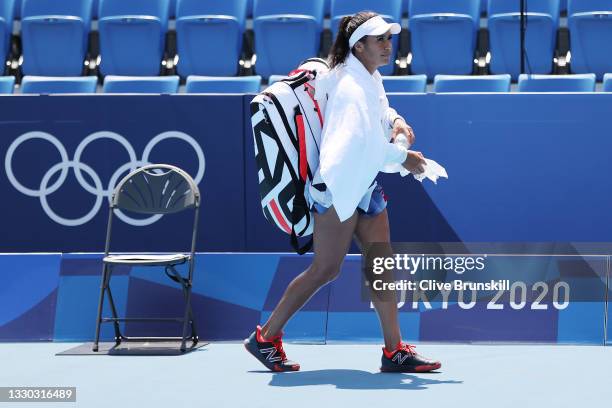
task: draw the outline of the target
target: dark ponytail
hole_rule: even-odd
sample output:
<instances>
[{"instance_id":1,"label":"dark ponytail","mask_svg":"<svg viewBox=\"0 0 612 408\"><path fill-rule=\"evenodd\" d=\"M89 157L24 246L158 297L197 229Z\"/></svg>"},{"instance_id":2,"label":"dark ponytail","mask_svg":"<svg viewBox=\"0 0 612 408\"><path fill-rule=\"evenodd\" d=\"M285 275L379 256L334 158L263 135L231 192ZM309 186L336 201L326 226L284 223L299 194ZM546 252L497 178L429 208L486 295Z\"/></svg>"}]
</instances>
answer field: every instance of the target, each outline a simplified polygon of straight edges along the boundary
<instances>
[{"instance_id":1,"label":"dark ponytail","mask_svg":"<svg viewBox=\"0 0 612 408\"><path fill-rule=\"evenodd\" d=\"M329 56L329 62L331 69L344 62L350 51L349 42L350 37L359 26L371 18L377 16L376 13L369 11L362 11L352 16L346 16L341 19L337 35L334 43L331 48Z\"/></svg>"}]
</instances>

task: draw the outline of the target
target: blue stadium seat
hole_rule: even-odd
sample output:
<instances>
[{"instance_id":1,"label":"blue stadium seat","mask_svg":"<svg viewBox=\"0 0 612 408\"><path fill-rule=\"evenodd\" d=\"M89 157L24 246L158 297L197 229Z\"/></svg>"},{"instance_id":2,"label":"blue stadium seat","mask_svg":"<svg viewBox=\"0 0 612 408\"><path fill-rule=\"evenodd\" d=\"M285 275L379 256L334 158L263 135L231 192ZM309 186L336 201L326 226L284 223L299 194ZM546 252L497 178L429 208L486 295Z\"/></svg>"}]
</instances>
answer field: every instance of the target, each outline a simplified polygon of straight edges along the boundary
<instances>
[{"instance_id":1,"label":"blue stadium seat","mask_svg":"<svg viewBox=\"0 0 612 408\"><path fill-rule=\"evenodd\" d=\"M603 91L606 92L612 92L612 73L606 73L603 78Z\"/></svg>"},{"instance_id":2,"label":"blue stadium seat","mask_svg":"<svg viewBox=\"0 0 612 408\"><path fill-rule=\"evenodd\" d=\"M119 76L109 75L104 78L103 93L145 93L162 94L177 93L179 85L179 76L157 76L151 77Z\"/></svg>"},{"instance_id":3,"label":"blue stadium seat","mask_svg":"<svg viewBox=\"0 0 612 408\"><path fill-rule=\"evenodd\" d=\"M0 76L0 94L12 94L14 89L15 80L15 76Z\"/></svg>"},{"instance_id":4,"label":"blue stadium seat","mask_svg":"<svg viewBox=\"0 0 612 408\"><path fill-rule=\"evenodd\" d=\"M560 75L533 75L521 74L519 77L519 92L595 92L596 75L594 74Z\"/></svg>"},{"instance_id":5,"label":"blue stadium seat","mask_svg":"<svg viewBox=\"0 0 612 408\"><path fill-rule=\"evenodd\" d=\"M570 34L571 60L571 72L576 73L596 73L598 81L602 79L604 73L612 71L612 0L568 0L568 23Z\"/></svg>"},{"instance_id":6,"label":"blue stadium seat","mask_svg":"<svg viewBox=\"0 0 612 408\"><path fill-rule=\"evenodd\" d=\"M489 0L488 25L490 42L491 62L490 69L493 74L509 73L515 80L520 73L520 2L516 0ZM527 26L525 39L526 55L525 69L527 73L548 74L553 71L553 60L559 23L560 7L559 0L528 0L527 5Z\"/></svg>"},{"instance_id":7,"label":"blue stadium seat","mask_svg":"<svg viewBox=\"0 0 612 408\"><path fill-rule=\"evenodd\" d=\"M77 77L60 77L38 76L24 76L21 85L21 93L28 94L49 94L72 93L96 93L97 77L93 76Z\"/></svg>"},{"instance_id":8,"label":"blue stadium seat","mask_svg":"<svg viewBox=\"0 0 612 408\"><path fill-rule=\"evenodd\" d=\"M0 63L3 65L0 71L0 75L4 69L4 62L5 62L10 50L10 42L12 33L13 19L15 7L14 0L0 1Z\"/></svg>"},{"instance_id":9,"label":"blue stadium seat","mask_svg":"<svg viewBox=\"0 0 612 408\"><path fill-rule=\"evenodd\" d=\"M16 19L20 19L21 17L22 0L14 0L14 18Z\"/></svg>"},{"instance_id":10,"label":"blue stadium seat","mask_svg":"<svg viewBox=\"0 0 612 408\"><path fill-rule=\"evenodd\" d=\"M175 18L176 15L177 5L178 0L170 0L169 17L170 19ZM208 0L206 1L211 1L209 0Z\"/></svg>"},{"instance_id":11,"label":"blue stadium seat","mask_svg":"<svg viewBox=\"0 0 612 408\"><path fill-rule=\"evenodd\" d=\"M22 72L26 75L69 76L77 76L82 74L87 53L88 39L92 16L93 5L92 0L23 0L21 20L21 33L23 56Z\"/></svg>"},{"instance_id":12,"label":"blue stadium seat","mask_svg":"<svg viewBox=\"0 0 612 408\"><path fill-rule=\"evenodd\" d=\"M447 74L466 75L472 73L480 11L480 0L411 0L409 12L409 25L411 33L411 43L412 55L411 72L417 74L425 74L432 79L436 74Z\"/></svg>"},{"instance_id":13,"label":"blue stadium seat","mask_svg":"<svg viewBox=\"0 0 612 408\"><path fill-rule=\"evenodd\" d=\"M268 85L272 85L274 83L287 77L286 75L270 75L268 79Z\"/></svg>"},{"instance_id":14,"label":"blue stadium seat","mask_svg":"<svg viewBox=\"0 0 612 408\"><path fill-rule=\"evenodd\" d=\"M154 76L160 74L161 62L164 55L165 37L167 31L169 7L169 0L100 0L99 23L99 34L101 63L100 70L103 75L127 75Z\"/></svg>"},{"instance_id":15,"label":"blue stadium seat","mask_svg":"<svg viewBox=\"0 0 612 408\"><path fill-rule=\"evenodd\" d=\"M256 60L255 71L260 75L266 78L270 75L292 71L302 60L318 55L323 24L323 16L324 0L254 0L254 27Z\"/></svg>"},{"instance_id":16,"label":"blue stadium seat","mask_svg":"<svg viewBox=\"0 0 612 408\"><path fill-rule=\"evenodd\" d=\"M352 15L360 11L367 10L373 11L379 14L388 22L396 22L401 24L402 0L331 0L331 28L333 37L336 37L340 21L345 15ZM398 46L399 35L395 35L392 40L393 48L393 55L391 59L391 63L378 69L382 75L390 75L393 73Z\"/></svg>"},{"instance_id":17,"label":"blue stadium seat","mask_svg":"<svg viewBox=\"0 0 612 408\"><path fill-rule=\"evenodd\" d=\"M179 58L177 69L182 78L191 75L231 76L237 74L239 67L238 63L242 49L243 35L246 24L246 14L247 0L178 0L176 25L177 39L177 47Z\"/></svg>"},{"instance_id":18,"label":"blue stadium seat","mask_svg":"<svg viewBox=\"0 0 612 408\"><path fill-rule=\"evenodd\" d=\"M422 93L426 92L426 88L427 76L422 74L422 75L387 76L383 76L383 83L386 93L395 92L399 92Z\"/></svg>"},{"instance_id":19,"label":"blue stadium seat","mask_svg":"<svg viewBox=\"0 0 612 408\"><path fill-rule=\"evenodd\" d=\"M434 80L434 92L438 93L453 92L510 92L511 75L507 74L502 74L498 75L476 76L437 75Z\"/></svg>"},{"instance_id":20,"label":"blue stadium seat","mask_svg":"<svg viewBox=\"0 0 612 408\"><path fill-rule=\"evenodd\" d=\"M257 76L237 77L224 77L188 76L186 84L186 93L258 93L260 90L262 77L258 75Z\"/></svg>"}]
</instances>

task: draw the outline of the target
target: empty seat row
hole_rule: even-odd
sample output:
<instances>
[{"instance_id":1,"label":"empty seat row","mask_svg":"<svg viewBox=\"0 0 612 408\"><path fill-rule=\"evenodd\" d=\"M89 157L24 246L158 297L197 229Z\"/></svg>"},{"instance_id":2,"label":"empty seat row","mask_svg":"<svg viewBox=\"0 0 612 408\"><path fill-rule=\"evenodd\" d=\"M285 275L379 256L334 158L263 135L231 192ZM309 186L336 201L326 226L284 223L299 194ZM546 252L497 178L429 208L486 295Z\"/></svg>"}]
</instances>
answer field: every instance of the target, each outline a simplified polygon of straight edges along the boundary
<instances>
[{"instance_id":1,"label":"empty seat row","mask_svg":"<svg viewBox=\"0 0 612 408\"><path fill-rule=\"evenodd\" d=\"M560 75L535 75L523 74L519 75L518 92L595 92L596 78L595 74L590 74ZM474 76L448 75L436 75L433 84L433 92L439 93L456 92L510 92L511 77L508 73L498 75ZM412 75L406 76L384 77L383 81L386 92L426 92L426 75ZM603 88L604 92L612 92L612 74L606 74Z\"/></svg>"},{"instance_id":2,"label":"empty seat row","mask_svg":"<svg viewBox=\"0 0 612 408\"><path fill-rule=\"evenodd\" d=\"M21 93L36 94L79 93L95 93L97 88L97 76L66 77L24 76L20 88ZM148 77L116 76L110 75L105 77L102 89L103 93L153 93L158 94L177 93L179 89L179 76ZM237 77L221 77L189 76L186 81L185 92L190 93L259 93L262 81L261 76ZM12 76L2 76L0 80L0 93L5 94L13 93L16 78Z\"/></svg>"},{"instance_id":3,"label":"empty seat row","mask_svg":"<svg viewBox=\"0 0 612 408\"><path fill-rule=\"evenodd\" d=\"M20 19L21 13L21 6L22 0L15 0L15 17ZM331 6L332 0L324 0L324 11L326 16L331 15ZM177 0L170 0L170 17L174 19L175 15L176 4ZM253 10L253 0L247 0L246 11L247 9L247 16L251 17ZM408 12L410 0L402 0L402 14L407 14ZM94 0L93 7L93 17L96 18L98 17L99 0ZM481 13L486 13L487 7L487 0L480 0L481 6ZM567 0L561 0L561 10L566 12L567 6Z\"/></svg>"},{"instance_id":4,"label":"empty seat row","mask_svg":"<svg viewBox=\"0 0 612 408\"><path fill-rule=\"evenodd\" d=\"M595 74L582 74L558 76L521 74L519 78L518 88L519 92L595 92ZM437 93L458 92L510 92L510 74L501 75L471 76L437 75L434 80L433 91ZM148 77L106 76L102 89L103 93L145 93L164 94L177 93L179 89L179 76ZM95 93L97 88L97 78L93 76L79 77L51 77L25 76L20 87L21 93L38 94L69 93ZM262 82L261 76L239 77L218 77L190 76L186 81L185 93L258 93ZM385 90L390 93L395 92L426 93L427 76L423 75L383 77ZM11 76L0 77L0 93L9 94L13 92L15 78ZM603 88L604 92L612 92L612 74L605 74ZM275 75L270 77L270 83L281 80L285 76Z\"/></svg>"},{"instance_id":5,"label":"empty seat row","mask_svg":"<svg viewBox=\"0 0 612 408\"><path fill-rule=\"evenodd\" d=\"M178 59L177 72L183 77L196 74L225 76L237 74L246 22L247 0L176 0L176 23ZM164 58L165 42L171 0L100 0L99 8L100 70L103 75L158 75ZM409 4L409 25L411 32L411 72L432 77L437 74L468 74L472 73L481 5L481 0L411 0ZM23 0L22 15L23 73L27 75L80 75L87 56L87 42L94 0ZM325 0L255 0L253 14L257 73L265 77L280 72L289 72L298 62L319 53ZM595 72L598 78L612 69L612 2L608 0L570 0L568 7L572 57L572 72L577 73ZM488 0L492 74L508 73L515 79L519 72L519 0ZM560 0L528 0L527 71L531 73L548 73L552 71L557 29L559 24ZM332 29L335 33L340 17L371 7L390 21L401 21L402 0L331 0ZM8 54L13 0L2 2L1 54ZM381 67L381 74L392 74L393 65Z\"/></svg>"}]
</instances>

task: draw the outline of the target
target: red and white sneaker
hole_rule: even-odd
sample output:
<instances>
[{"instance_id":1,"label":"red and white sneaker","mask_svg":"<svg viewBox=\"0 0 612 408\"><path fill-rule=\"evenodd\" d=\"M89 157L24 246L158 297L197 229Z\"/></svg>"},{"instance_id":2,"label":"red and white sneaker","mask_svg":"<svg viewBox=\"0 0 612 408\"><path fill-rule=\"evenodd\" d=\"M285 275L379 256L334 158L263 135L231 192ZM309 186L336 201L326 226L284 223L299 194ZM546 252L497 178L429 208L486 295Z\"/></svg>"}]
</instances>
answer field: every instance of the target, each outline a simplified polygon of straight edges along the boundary
<instances>
[{"instance_id":1,"label":"red and white sneaker","mask_svg":"<svg viewBox=\"0 0 612 408\"><path fill-rule=\"evenodd\" d=\"M440 362L427 359L417 354L415 350L415 346L405 343L400 342L396 347L396 349L390 352L383 346L383 354L381 358L381 366L380 370L383 372L429 372L441 368L441 364Z\"/></svg>"},{"instance_id":2,"label":"red and white sneaker","mask_svg":"<svg viewBox=\"0 0 612 408\"><path fill-rule=\"evenodd\" d=\"M258 325L255 331L251 335L250 337L244 340L244 345L247 350L248 351L271 371L279 372L290 371L299 371L301 365L287 359L283 349L282 338L282 333L270 339L264 339L261 333L261 327Z\"/></svg>"}]
</instances>

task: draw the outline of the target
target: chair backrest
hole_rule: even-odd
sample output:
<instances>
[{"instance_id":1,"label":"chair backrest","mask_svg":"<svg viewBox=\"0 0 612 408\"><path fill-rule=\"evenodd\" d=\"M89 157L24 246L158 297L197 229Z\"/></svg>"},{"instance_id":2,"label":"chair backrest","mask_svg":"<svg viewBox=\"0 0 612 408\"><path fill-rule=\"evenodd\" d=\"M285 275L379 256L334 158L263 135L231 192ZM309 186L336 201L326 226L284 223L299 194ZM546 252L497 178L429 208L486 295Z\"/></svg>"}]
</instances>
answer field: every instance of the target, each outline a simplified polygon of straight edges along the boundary
<instances>
[{"instance_id":1,"label":"chair backrest","mask_svg":"<svg viewBox=\"0 0 612 408\"><path fill-rule=\"evenodd\" d=\"M606 92L612 92L612 73L608 73L604 75L603 80L603 91Z\"/></svg>"},{"instance_id":2,"label":"chair backrest","mask_svg":"<svg viewBox=\"0 0 612 408\"><path fill-rule=\"evenodd\" d=\"M261 86L261 76L235 77L229 77L223 78L217 77L195 76L188 76L186 84L186 93L258 93Z\"/></svg>"},{"instance_id":3,"label":"chair backrest","mask_svg":"<svg viewBox=\"0 0 612 408\"><path fill-rule=\"evenodd\" d=\"M477 31L480 18L480 0L411 0L410 7L409 24L411 32L411 47L413 57L411 67L412 74L425 74L432 78L437 74L447 74L464 75L472 73Z\"/></svg>"},{"instance_id":4,"label":"chair backrest","mask_svg":"<svg viewBox=\"0 0 612 408\"><path fill-rule=\"evenodd\" d=\"M0 61L3 65L10 48L9 46L12 33L13 20L15 12L15 0L8 0L0 2Z\"/></svg>"},{"instance_id":5,"label":"chair backrest","mask_svg":"<svg viewBox=\"0 0 612 408\"><path fill-rule=\"evenodd\" d=\"M320 47L321 34L323 27L323 0L255 0L253 26L255 37L255 50L257 58L254 72L267 78L269 75L290 72L302 61L318 54Z\"/></svg>"},{"instance_id":6,"label":"chair backrest","mask_svg":"<svg viewBox=\"0 0 612 408\"><path fill-rule=\"evenodd\" d=\"M331 19L347 15L351 15L364 10L373 11L381 15L389 16L396 22L401 22L402 4L402 0L331 0ZM332 22L332 30L337 29L337 27L334 28Z\"/></svg>"},{"instance_id":7,"label":"chair backrest","mask_svg":"<svg viewBox=\"0 0 612 408\"><path fill-rule=\"evenodd\" d=\"M176 17L177 19L189 16L204 15L218 15L231 16L236 18L241 26L245 27L247 14L247 0L208 0L204 1L200 0L176 0Z\"/></svg>"},{"instance_id":8,"label":"chair backrest","mask_svg":"<svg viewBox=\"0 0 612 408\"><path fill-rule=\"evenodd\" d=\"M14 90L15 77L13 76L0 76L0 94L12 94Z\"/></svg>"},{"instance_id":9,"label":"chair backrest","mask_svg":"<svg viewBox=\"0 0 612 408\"><path fill-rule=\"evenodd\" d=\"M119 76L109 75L104 78L103 91L105 93L141 93L168 94L177 93L179 84L179 76L141 77Z\"/></svg>"},{"instance_id":10,"label":"chair backrest","mask_svg":"<svg viewBox=\"0 0 612 408\"><path fill-rule=\"evenodd\" d=\"M322 24L324 15L324 0L254 0L253 11L253 18L257 18L263 16L285 14L305 15L313 17Z\"/></svg>"},{"instance_id":11,"label":"chair backrest","mask_svg":"<svg viewBox=\"0 0 612 408\"><path fill-rule=\"evenodd\" d=\"M177 48L180 59L176 68L182 77L193 75L233 76L239 72L239 62L243 44L243 36L246 25L246 14L247 0L178 0L177 9L176 31L177 35Z\"/></svg>"},{"instance_id":12,"label":"chair backrest","mask_svg":"<svg viewBox=\"0 0 612 408\"><path fill-rule=\"evenodd\" d=\"M511 75L507 74L501 75L473 76L436 75L434 81L434 92L438 93L451 92L510 92Z\"/></svg>"},{"instance_id":13,"label":"chair backrest","mask_svg":"<svg viewBox=\"0 0 612 408\"><path fill-rule=\"evenodd\" d=\"M62 16L75 16L80 18L88 24L91 22L93 11L93 0L63 0L59 1L55 0L23 0L22 6L21 19L33 16L57 15Z\"/></svg>"},{"instance_id":14,"label":"chair backrest","mask_svg":"<svg viewBox=\"0 0 612 408\"><path fill-rule=\"evenodd\" d=\"M411 17L416 15L429 14L451 13L460 14L466 14L473 17L474 19L478 19L480 15L480 0L410 0L409 10L409 14Z\"/></svg>"},{"instance_id":15,"label":"chair backrest","mask_svg":"<svg viewBox=\"0 0 612 408\"><path fill-rule=\"evenodd\" d=\"M604 74L612 71L612 60L610 56L612 52L612 1L602 0L569 0L568 5L568 25L570 33L571 63L571 72L576 73L595 73L600 81Z\"/></svg>"},{"instance_id":16,"label":"chair backrest","mask_svg":"<svg viewBox=\"0 0 612 408\"><path fill-rule=\"evenodd\" d=\"M568 17L573 14L586 12L603 11L608 11L612 10L612 2L608 0L567 0L567 13Z\"/></svg>"},{"instance_id":17,"label":"chair backrest","mask_svg":"<svg viewBox=\"0 0 612 408\"><path fill-rule=\"evenodd\" d=\"M23 59L22 70L25 75L77 76L82 73L87 51L88 37L91 23L93 7L93 0L24 0L22 9L21 22L21 36L23 48Z\"/></svg>"},{"instance_id":18,"label":"chair backrest","mask_svg":"<svg viewBox=\"0 0 612 408\"><path fill-rule=\"evenodd\" d=\"M200 194L197 186L189 174L177 167L164 164L152 164L140 168L130 173L119 182L113 193L111 207L143 214L166 214L175 213L190 208L199 208L200 202Z\"/></svg>"},{"instance_id":19,"label":"chair backrest","mask_svg":"<svg viewBox=\"0 0 612 408\"><path fill-rule=\"evenodd\" d=\"M526 13L542 13L550 15L558 24L561 8L560 0L526 0ZM488 16L491 17L492 15L510 13L516 13L520 12L520 1L514 0L488 0Z\"/></svg>"},{"instance_id":20,"label":"chair backrest","mask_svg":"<svg viewBox=\"0 0 612 408\"><path fill-rule=\"evenodd\" d=\"M93 76L79 77L56 77L34 76L26 76L23 77L21 85L21 93L36 94L80 93L96 93L97 77Z\"/></svg>"},{"instance_id":21,"label":"chair backrest","mask_svg":"<svg viewBox=\"0 0 612 408\"><path fill-rule=\"evenodd\" d=\"M114 16L135 15L145 15L159 18L163 24L167 25L169 17L170 5L170 0L100 0L99 11L99 18Z\"/></svg>"},{"instance_id":22,"label":"chair backrest","mask_svg":"<svg viewBox=\"0 0 612 408\"><path fill-rule=\"evenodd\" d=\"M519 92L594 92L595 88L596 78L595 74L565 75L533 75L521 74L519 77Z\"/></svg>"},{"instance_id":23,"label":"chair backrest","mask_svg":"<svg viewBox=\"0 0 612 408\"><path fill-rule=\"evenodd\" d=\"M426 91L427 76L423 74L421 75L391 76L383 76L383 85L386 92L399 92L422 93Z\"/></svg>"},{"instance_id":24,"label":"chair backrest","mask_svg":"<svg viewBox=\"0 0 612 408\"><path fill-rule=\"evenodd\" d=\"M515 0L489 0L489 33L491 57L490 71L495 74L510 73L515 80L520 73L520 21L518 17L520 10L520 3ZM550 74L553 69L553 61L560 15L560 0L529 0L527 3L528 21L525 40L526 54L526 72L534 74Z\"/></svg>"},{"instance_id":25,"label":"chair backrest","mask_svg":"<svg viewBox=\"0 0 612 408\"><path fill-rule=\"evenodd\" d=\"M100 70L103 75L159 75L165 47L165 36L167 31L169 10L169 0L101 0L98 24L99 28L100 50L101 61Z\"/></svg>"}]
</instances>

